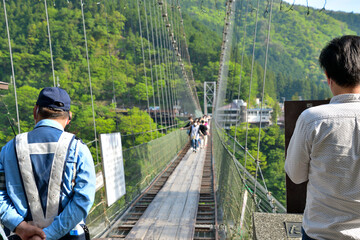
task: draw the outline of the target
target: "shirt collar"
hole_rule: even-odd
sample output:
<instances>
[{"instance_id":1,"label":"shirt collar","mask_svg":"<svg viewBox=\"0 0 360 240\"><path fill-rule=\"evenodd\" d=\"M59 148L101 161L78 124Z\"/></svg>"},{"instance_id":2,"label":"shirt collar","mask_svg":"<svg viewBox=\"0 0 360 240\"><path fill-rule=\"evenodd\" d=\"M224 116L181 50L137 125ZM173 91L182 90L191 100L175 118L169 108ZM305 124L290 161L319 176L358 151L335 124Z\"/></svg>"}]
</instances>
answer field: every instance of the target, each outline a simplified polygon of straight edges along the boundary
<instances>
[{"instance_id":1,"label":"shirt collar","mask_svg":"<svg viewBox=\"0 0 360 240\"><path fill-rule=\"evenodd\" d=\"M35 125L35 128L45 126L56 128L60 130L64 131L64 129L62 125L56 121L51 119L44 119L40 121Z\"/></svg>"},{"instance_id":2,"label":"shirt collar","mask_svg":"<svg viewBox=\"0 0 360 240\"><path fill-rule=\"evenodd\" d=\"M360 102L360 94L340 94L335 96L331 99L330 103L343 103L356 102Z\"/></svg>"}]
</instances>

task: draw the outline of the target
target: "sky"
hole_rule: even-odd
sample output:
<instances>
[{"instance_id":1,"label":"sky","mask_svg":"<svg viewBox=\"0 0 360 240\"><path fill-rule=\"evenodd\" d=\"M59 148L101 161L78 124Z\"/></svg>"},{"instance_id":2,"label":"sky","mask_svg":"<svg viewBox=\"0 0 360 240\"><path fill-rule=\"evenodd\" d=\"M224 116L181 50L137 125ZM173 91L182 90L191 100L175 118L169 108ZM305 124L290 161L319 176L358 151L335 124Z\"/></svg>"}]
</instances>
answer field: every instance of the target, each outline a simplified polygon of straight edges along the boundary
<instances>
[{"instance_id":1,"label":"sky","mask_svg":"<svg viewBox=\"0 0 360 240\"><path fill-rule=\"evenodd\" d=\"M358 0L295 0L295 2L296 3L294 4L307 6L307 2L308 2L309 6L320 9L323 8L325 1L326 3L325 10L343 11L348 12L360 13L360 1ZM294 2L294 0L284 0L284 2L287 2L291 4Z\"/></svg>"}]
</instances>

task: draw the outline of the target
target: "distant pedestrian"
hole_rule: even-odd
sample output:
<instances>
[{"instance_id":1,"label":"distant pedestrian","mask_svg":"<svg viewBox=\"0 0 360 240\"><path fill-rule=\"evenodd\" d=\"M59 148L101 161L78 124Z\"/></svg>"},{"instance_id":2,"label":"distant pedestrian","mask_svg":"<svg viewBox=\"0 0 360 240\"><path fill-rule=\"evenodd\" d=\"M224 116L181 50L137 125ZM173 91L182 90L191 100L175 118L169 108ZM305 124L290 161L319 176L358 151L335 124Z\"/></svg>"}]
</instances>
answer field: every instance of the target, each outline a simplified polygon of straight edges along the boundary
<instances>
[{"instance_id":1,"label":"distant pedestrian","mask_svg":"<svg viewBox=\"0 0 360 240\"><path fill-rule=\"evenodd\" d=\"M204 148L207 144L207 141L208 129L205 125L205 121L203 120L201 120L201 123L199 127L199 131L201 132L202 136L202 138L200 148Z\"/></svg>"},{"instance_id":2,"label":"distant pedestrian","mask_svg":"<svg viewBox=\"0 0 360 240\"><path fill-rule=\"evenodd\" d=\"M199 142L200 134L202 134L199 130L200 125L199 124L198 119L196 119L191 127L191 131L190 135L192 148L193 152L197 153L196 152L199 145Z\"/></svg>"},{"instance_id":3,"label":"distant pedestrian","mask_svg":"<svg viewBox=\"0 0 360 240\"><path fill-rule=\"evenodd\" d=\"M187 119L190 120L188 122L184 127L180 128L180 130L187 129L187 133L189 136L190 138L190 127L193 123L194 121L192 117L191 116Z\"/></svg>"}]
</instances>

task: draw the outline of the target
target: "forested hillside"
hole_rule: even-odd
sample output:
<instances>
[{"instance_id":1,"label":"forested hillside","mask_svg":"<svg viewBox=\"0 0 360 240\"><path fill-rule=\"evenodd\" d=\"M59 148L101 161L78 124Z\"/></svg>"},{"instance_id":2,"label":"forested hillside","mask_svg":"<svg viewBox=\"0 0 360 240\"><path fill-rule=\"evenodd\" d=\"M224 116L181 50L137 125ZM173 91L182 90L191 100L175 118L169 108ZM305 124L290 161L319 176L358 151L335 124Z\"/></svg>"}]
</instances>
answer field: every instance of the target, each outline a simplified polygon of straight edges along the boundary
<instances>
[{"instance_id":1,"label":"forested hillside","mask_svg":"<svg viewBox=\"0 0 360 240\"><path fill-rule=\"evenodd\" d=\"M349 28L357 33L358 36L360 33L360 14L350 13L341 12L337 11L331 11L327 12L327 14L332 17L347 24Z\"/></svg>"},{"instance_id":2,"label":"forested hillside","mask_svg":"<svg viewBox=\"0 0 360 240\"><path fill-rule=\"evenodd\" d=\"M89 75L86 54L85 40L80 1L73 1L48 1L48 10L55 70L56 84L68 91L72 100L72 109L74 117L69 129L87 142L94 140L94 136L89 77L91 77L94 100L97 133L106 133L120 131L124 134L133 134L142 133L155 128L154 122L147 113L143 111L147 108L147 98L153 99L159 90L145 83L150 81L150 69L146 66L147 77L144 76L144 68L142 56L142 45L139 30L138 12L134 1L105 1L106 5L97 1L87 1L84 5L84 16L86 25L90 71ZM46 16L43 1L33 1L17 0L7 2L7 13L13 53L21 129L22 132L32 129L33 123L32 109L41 88L54 85L53 81ZM14 94L11 78L11 70L9 48L6 31L4 11L0 12L0 29L3 33L0 37L0 81L11 83L9 91L1 91L0 140L1 147L13 136L7 117L12 121L16 128L16 116ZM147 133L139 135L135 135L132 143L142 143L152 139L152 134ZM114 110L114 99L116 99L117 107L123 109L135 108L128 112L127 116L117 115ZM143 38L144 51L148 51L148 40ZM165 65L154 65L160 71L164 71ZM164 76L158 80L158 84L165 84ZM140 8L142 18L144 18L143 4ZM4 106L8 106L9 114ZM175 71L174 78L178 78Z\"/></svg>"},{"instance_id":3,"label":"forested hillside","mask_svg":"<svg viewBox=\"0 0 360 240\"><path fill-rule=\"evenodd\" d=\"M324 11L298 6L291 6L285 3L274 3L272 20L268 67L270 71L267 80L267 94L279 101L283 96L288 100L301 98L306 99L323 99L331 96L325 81L324 75L318 65L318 54L328 41L337 36L359 32L359 23L360 14ZM235 66L234 62L240 62L240 57L244 32L244 27L246 23L245 56L245 62L243 69L244 82L248 82L249 62L251 63L252 43L254 36L256 13L256 7L252 1L239 1L236 16L237 25L234 30L237 40L232 51L236 52L231 59L234 68L230 68L228 95L228 100L234 98L234 91L239 84L239 71L234 75ZM225 13L224 1L208 1L186 0L182 4L185 12L196 22L201 22L216 32L221 39ZM259 19L256 40L255 58L260 66L255 67L258 76L254 77L257 88L261 87L262 69L264 65L267 22L269 7L266 1L260 1ZM213 75L205 74L212 66L217 64L204 58L198 61L197 47L190 44L193 63L201 65L196 70L196 78L199 82L198 86L201 87L200 81L215 81L217 72L212 70ZM247 99L248 94L244 85L240 98ZM207 46L209 39L205 39L203 46ZM260 93L259 88L255 92Z\"/></svg>"}]
</instances>

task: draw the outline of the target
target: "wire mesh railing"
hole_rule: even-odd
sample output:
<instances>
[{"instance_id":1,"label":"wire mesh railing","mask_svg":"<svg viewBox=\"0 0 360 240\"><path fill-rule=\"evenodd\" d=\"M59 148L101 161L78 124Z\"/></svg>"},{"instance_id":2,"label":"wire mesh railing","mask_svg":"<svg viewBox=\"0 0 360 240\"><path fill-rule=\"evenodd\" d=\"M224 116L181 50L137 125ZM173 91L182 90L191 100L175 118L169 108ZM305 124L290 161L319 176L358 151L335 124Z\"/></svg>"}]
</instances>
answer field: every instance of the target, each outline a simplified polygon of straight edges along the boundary
<instances>
[{"instance_id":1,"label":"wire mesh railing","mask_svg":"<svg viewBox=\"0 0 360 240\"><path fill-rule=\"evenodd\" d=\"M170 133L162 137L140 145L124 150L123 153L125 176L126 188L126 194L118 201L109 207L107 207L105 196L105 188L103 187L96 192L94 205L87 218L87 224L93 237L97 237L110 227L113 222L120 216L122 211L125 211L129 205L153 180L167 165L177 154L184 146L188 140L188 137L185 131L178 130ZM97 173L102 170L100 164L97 168Z\"/></svg>"},{"instance_id":2,"label":"wire mesh railing","mask_svg":"<svg viewBox=\"0 0 360 240\"><path fill-rule=\"evenodd\" d=\"M271 195L240 163L229 149L226 143L227 135L223 129L219 127L212 123L213 150L215 162L215 166L218 208L218 213L219 233L221 238L228 239L250 239L252 236L252 215L254 211L267 212L286 212L286 209L274 198ZM256 187L256 194L253 192Z\"/></svg>"}]
</instances>

